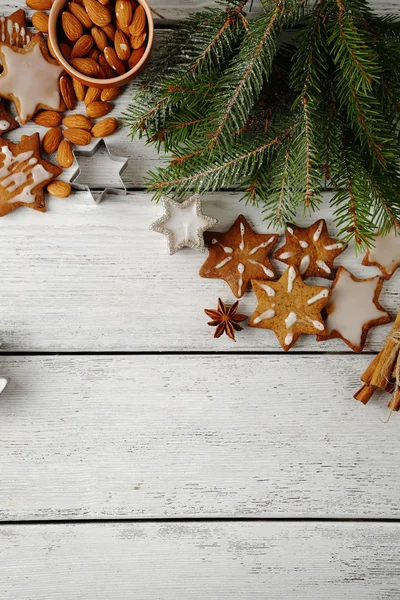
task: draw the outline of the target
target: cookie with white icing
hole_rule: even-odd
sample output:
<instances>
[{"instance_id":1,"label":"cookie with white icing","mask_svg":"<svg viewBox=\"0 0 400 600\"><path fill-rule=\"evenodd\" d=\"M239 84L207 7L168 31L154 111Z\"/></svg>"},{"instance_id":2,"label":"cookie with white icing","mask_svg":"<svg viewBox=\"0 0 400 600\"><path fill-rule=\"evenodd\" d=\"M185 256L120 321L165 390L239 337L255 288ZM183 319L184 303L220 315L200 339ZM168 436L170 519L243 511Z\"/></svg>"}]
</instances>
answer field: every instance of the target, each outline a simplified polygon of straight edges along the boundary
<instances>
[{"instance_id":1,"label":"cookie with white icing","mask_svg":"<svg viewBox=\"0 0 400 600\"><path fill-rule=\"evenodd\" d=\"M269 259L270 253L278 238L278 234L259 234L255 233L243 215L240 215L228 231L224 233L206 233L204 237L209 250L209 256L199 271L200 277L224 279L230 287L234 295L238 298L242 297L252 279L275 279L277 275Z\"/></svg>"},{"instance_id":2,"label":"cookie with white icing","mask_svg":"<svg viewBox=\"0 0 400 600\"><path fill-rule=\"evenodd\" d=\"M23 9L20 9L8 16L0 16L0 41L8 45L21 48L30 42L31 36L26 26L25 13Z\"/></svg>"},{"instance_id":3,"label":"cookie with white icing","mask_svg":"<svg viewBox=\"0 0 400 600\"><path fill-rule=\"evenodd\" d=\"M59 84L59 79L63 71L58 62L50 57L46 44L41 34L34 36L28 45L23 48L0 43L0 57L4 69L0 77L0 97L11 100L15 103L20 122L24 124L29 121L36 112L41 109L60 111L62 107Z\"/></svg>"},{"instance_id":4,"label":"cookie with white icing","mask_svg":"<svg viewBox=\"0 0 400 600\"><path fill-rule=\"evenodd\" d=\"M4 101L0 100L0 137L5 133L13 130L19 127L18 122L10 116L6 110Z\"/></svg>"},{"instance_id":5,"label":"cookie with white icing","mask_svg":"<svg viewBox=\"0 0 400 600\"><path fill-rule=\"evenodd\" d=\"M345 244L329 236L326 221L322 219L307 228L302 228L289 223L287 224L285 244L275 252L274 258L291 266L296 267L304 278L315 276L331 279L334 279L334 259L345 250L346 246Z\"/></svg>"},{"instance_id":6,"label":"cookie with white icing","mask_svg":"<svg viewBox=\"0 0 400 600\"><path fill-rule=\"evenodd\" d=\"M318 286L310 286L304 283L298 270L291 265L278 281L272 282L258 281L251 281L258 300L258 305L249 322L250 327L264 328L274 331L284 351L288 351L302 334L317 334L325 331L324 323L321 315L321 311L329 300L330 294L329 288Z\"/></svg>"},{"instance_id":7,"label":"cookie with white icing","mask_svg":"<svg viewBox=\"0 0 400 600\"><path fill-rule=\"evenodd\" d=\"M364 279L358 279L353 274L343 267L339 267L332 286L332 294L330 300L325 309L325 317L326 333L321 333L317 338L318 342L339 337L355 352L359 352L363 350L368 332L372 327L390 322L392 320L390 316L378 302L384 279L380 276Z\"/></svg>"},{"instance_id":8,"label":"cookie with white icing","mask_svg":"<svg viewBox=\"0 0 400 600\"><path fill-rule=\"evenodd\" d=\"M400 230L393 227L389 233L384 236L378 235L374 241L374 247L369 249L363 259L362 264L366 266L375 266L379 268L383 276L387 280L389 280L395 271L400 265Z\"/></svg>"},{"instance_id":9,"label":"cookie with white icing","mask_svg":"<svg viewBox=\"0 0 400 600\"><path fill-rule=\"evenodd\" d=\"M62 173L62 169L55 165L43 159L40 154L40 135L36 133L31 136L23 136L19 144L15 144L0 137L0 216L3 216L21 206L25 206L45 213L44 186L57 176Z\"/></svg>"}]
</instances>

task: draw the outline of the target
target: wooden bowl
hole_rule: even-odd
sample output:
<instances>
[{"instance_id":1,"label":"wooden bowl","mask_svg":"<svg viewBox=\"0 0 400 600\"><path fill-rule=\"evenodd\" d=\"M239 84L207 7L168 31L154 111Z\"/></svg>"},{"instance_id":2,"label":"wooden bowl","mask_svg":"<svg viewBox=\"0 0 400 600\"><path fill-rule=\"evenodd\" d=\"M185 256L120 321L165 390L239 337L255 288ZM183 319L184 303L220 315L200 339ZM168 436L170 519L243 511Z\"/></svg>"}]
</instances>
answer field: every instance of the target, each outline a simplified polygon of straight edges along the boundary
<instances>
[{"instance_id":1,"label":"wooden bowl","mask_svg":"<svg viewBox=\"0 0 400 600\"><path fill-rule=\"evenodd\" d=\"M86 76L78 71L72 66L67 61L61 52L59 45L58 34L59 21L64 8L68 3L69 0L54 0L50 13L49 22L49 39L55 55L60 63L64 68L66 72L86 86L93 87L101 89L119 87L125 85L137 76L148 60L152 49L154 37L154 24L151 10L146 0L137 0L137 2L143 6L146 14L148 28L147 43L146 49L140 61L136 64L134 68L121 75L107 79L100 79Z\"/></svg>"}]
</instances>

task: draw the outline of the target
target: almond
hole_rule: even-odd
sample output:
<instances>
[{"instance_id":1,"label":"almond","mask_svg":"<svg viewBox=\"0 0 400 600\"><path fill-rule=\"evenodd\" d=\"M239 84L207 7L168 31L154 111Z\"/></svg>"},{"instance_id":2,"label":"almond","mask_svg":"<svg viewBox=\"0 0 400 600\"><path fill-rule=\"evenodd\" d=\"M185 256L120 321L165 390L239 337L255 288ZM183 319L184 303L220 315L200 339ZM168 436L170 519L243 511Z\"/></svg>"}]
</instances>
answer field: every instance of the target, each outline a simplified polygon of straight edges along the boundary
<instances>
[{"instance_id":1,"label":"almond","mask_svg":"<svg viewBox=\"0 0 400 600\"><path fill-rule=\"evenodd\" d=\"M61 42L59 45L61 51L65 59L69 62L71 58L71 54L72 50L70 46L64 42Z\"/></svg>"},{"instance_id":2,"label":"almond","mask_svg":"<svg viewBox=\"0 0 400 600\"><path fill-rule=\"evenodd\" d=\"M76 97L78 101L83 101L86 93L86 86L79 81L75 79L73 79L73 85Z\"/></svg>"},{"instance_id":3,"label":"almond","mask_svg":"<svg viewBox=\"0 0 400 600\"><path fill-rule=\"evenodd\" d=\"M47 131L43 138L42 143L42 148L47 154L51 154L57 151L59 145L62 139L62 130L58 127L53 127Z\"/></svg>"},{"instance_id":4,"label":"almond","mask_svg":"<svg viewBox=\"0 0 400 600\"><path fill-rule=\"evenodd\" d=\"M128 0L117 0L115 6L115 11L116 17L123 27L128 27L131 23L133 15L133 8L131 2Z\"/></svg>"},{"instance_id":5,"label":"almond","mask_svg":"<svg viewBox=\"0 0 400 600\"><path fill-rule=\"evenodd\" d=\"M97 101L87 105L86 110L88 117L95 119L103 117L111 111L113 107L112 103Z\"/></svg>"},{"instance_id":6,"label":"almond","mask_svg":"<svg viewBox=\"0 0 400 600\"><path fill-rule=\"evenodd\" d=\"M104 55L108 64L109 64L112 69L116 71L120 75L126 72L125 66L123 62L119 59L113 47L107 46L104 50Z\"/></svg>"},{"instance_id":7,"label":"almond","mask_svg":"<svg viewBox=\"0 0 400 600\"><path fill-rule=\"evenodd\" d=\"M47 192L53 196L61 198L65 198L70 196L72 189L71 184L67 182L59 180L56 180L49 183L46 187Z\"/></svg>"},{"instance_id":8,"label":"almond","mask_svg":"<svg viewBox=\"0 0 400 600\"><path fill-rule=\"evenodd\" d=\"M98 62L100 54L99 50L95 47L94 46L90 52L89 51L88 57L92 58L95 62Z\"/></svg>"},{"instance_id":9,"label":"almond","mask_svg":"<svg viewBox=\"0 0 400 600\"><path fill-rule=\"evenodd\" d=\"M108 63L104 55L105 54L100 54L98 61L100 66L103 70L105 75L105 78L111 78L115 77L115 74L113 70Z\"/></svg>"},{"instance_id":10,"label":"almond","mask_svg":"<svg viewBox=\"0 0 400 600\"><path fill-rule=\"evenodd\" d=\"M116 131L118 127L118 123L116 119L111 117L101 120L94 125L91 131L93 137L100 138L108 136L112 134Z\"/></svg>"},{"instance_id":11,"label":"almond","mask_svg":"<svg viewBox=\"0 0 400 600\"><path fill-rule=\"evenodd\" d=\"M76 41L72 49L71 53L71 57L84 57L89 53L93 46L93 39L91 35L85 34Z\"/></svg>"},{"instance_id":12,"label":"almond","mask_svg":"<svg viewBox=\"0 0 400 600\"><path fill-rule=\"evenodd\" d=\"M142 5L139 5L135 10L132 20L130 24L129 29L131 36L136 36L140 35L144 32L146 25L146 16L145 11Z\"/></svg>"},{"instance_id":13,"label":"almond","mask_svg":"<svg viewBox=\"0 0 400 600\"><path fill-rule=\"evenodd\" d=\"M64 11L61 18L62 22L62 27L67 38L70 40L75 42L78 39L83 35L83 28L81 22L72 14L68 12Z\"/></svg>"},{"instance_id":14,"label":"almond","mask_svg":"<svg viewBox=\"0 0 400 600\"><path fill-rule=\"evenodd\" d=\"M63 75L60 79L60 87L61 95L64 101L66 106L69 110L73 110L76 103L76 99L71 77L67 75Z\"/></svg>"},{"instance_id":15,"label":"almond","mask_svg":"<svg viewBox=\"0 0 400 600\"><path fill-rule=\"evenodd\" d=\"M71 1L68 5L69 10L82 24L85 28L90 28L93 24L89 16L85 10L81 5L76 3L76 1L72 2Z\"/></svg>"},{"instance_id":16,"label":"almond","mask_svg":"<svg viewBox=\"0 0 400 600\"><path fill-rule=\"evenodd\" d=\"M115 21L117 28L121 30L128 38L130 35L129 27L126 27L122 25L118 19L115 19Z\"/></svg>"},{"instance_id":17,"label":"almond","mask_svg":"<svg viewBox=\"0 0 400 600\"><path fill-rule=\"evenodd\" d=\"M132 51L132 53L128 61L128 65L130 69L132 69L138 64L142 57L145 51L145 47L143 44L142 46Z\"/></svg>"},{"instance_id":18,"label":"almond","mask_svg":"<svg viewBox=\"0 0 400 600\"><path fill-rule=\"evenodd\" d=\"M63 131L64 137L70 142L77 145L88 145L91 141L92 135L87 131L82 129L76 128L70 128L72 129L67 129Z\"/></svg>"},{"instance_id":19,"label":"almond","mask_svg":"<svg viewBox=\"0 0 400 600\"><path fill-rule=\"evenodd\" d=\"M47 10L51 9L52 5L52 0L26 0L26 2L27 6L34 10Z\"/></svg>"},{"instance_id":20,"label":"almond","mask_svg":"<svg viewBox=\"0 0 400 600\"><path fill-rule=\"evenodd\" d=\"M144 31L141 35L135 36L131 36L130 39L130 44L132 49L139 49L144 43L147 35Z\"/></svg>"},{"instance_id":21,"label":"almond","mask_svg":"<svg viewBox=\"0 0 400 600\"><path fill-rule=\"evenodd\" d=\"M87 116L80 114L72 114L74 115L69 115L64 118L62 122L64 126L70 129L83 129L89 131L91 131L93 125L91 121Z\"/></svg>"},{"instance_id":22,"label":"almond","mask_svg":"<svg viewBox=\"0 0 400 600\"><path fill-rule=\"evenodd\" d=\"M100 99L104 102L113 100L119 96L121 92L120 88L116 87L117 88L106 88L101 91L101 94Z\"/></svg>"},{"instance_id":23,"label":"almond","mask_svg":"<svg viewBox=\"0 0 400 600\"><path fill-rule=\"evenodd\" d=\"M109 24L103 27L102 28L104 32L110 41L112 41L114 40L115 32L116 31L114 25L111 23L109 23Z\"/></svg>"},{"instance_id":24,"label":"almond","mask_svg":"<svg viewBox=\"0 0 400 600\"><path fill-rule=\"evenodd\" d=\"M103 52L105 47L108 45L108 40L106 35L104 31L100 27L94 26L91 29L91 33L93 40L100 52Z\"/></svg>"},{"instance_id":25,"label":"almond","mask_svg":"<svg viewBox=\"0 0 400 600\"><path fill-rule=\"evenodd\" d=\"M32 16L31 21L32 19L32 25L39 31L43 33L48 33L48 26L49 18L48 14L47 14L43 12L35 12Z\"/></svg>"},{"instance_id":26,"label":"almond","mask_svg":"<svg viewBox=\"0 0 400 600\"><path fill-rule=\"evenodd\" d=\"M58 162L59 166L65 169L71 167L74 161L74 157L71 145L67 140L62 140L58 148L56 157Z\"/></svg>"},{"instance_id":27,"label":"almond","mask_svg":"<svg viewBox=\"0 0 400 600\"><path fill-rule=\"evenodd\" d=\"M50 128L51 127L56 127L61 124L62 116L61 114L55 111L49 111L45 110L40 112L36 114L33 120L36 124L41 126Z\"/></svg>"},{"instance_id":28,"label":"almond","mask_svg":"<svg viewBox=\"0 0 400 600\"><path fill-rule=\"evenodd\" d=\"M92 87L88 87L84 100L86 106L91 103L96 101L100 99L101 91L100 89Z\"/></svg>"},{"instance_id":29,"label":"almond","mask_svg":"<svg viewBox=\"0 0 400 600\"><path fill-rule=\"evenodd\" d=\"M96 77L99 73L99 66L93 59L86 57L82 58L71 58L70 61L71 65L83 74L92 77Z\"/></svg>"},{"instance_id":30,"label":"almond","mask_svg":"<svg viewBox=\"0 0 400 600\"><path fill-rule=\"evenodd\" d=\"M100 3L104 5L108 5L109 4L111 0L99 0Z\"/></svg>"},{"instance_id":31,"label":"almond","mask_svg":"<svg viewBox=\"0 0 400 600\"><path fill-rule=\"evenodd\" d=\"M95 25L102 27L108 25L111 21L111 14L107 7L102 5L96 0L83 0L83 4L90 18Z\"/></svg>"},{"instance_id":32,"label":"almond","mask_svg":"<svg viewBox=\"0 0 400 600\"><path fill-rule=\"evenodd\" d=\"M114 44L115 50L117 55L120 60L125 61L129 59L131 51L128 41L123 32L119 29L115 32ZM125 1L127 0L120 0Z\"/></svg>"}]
</instances>

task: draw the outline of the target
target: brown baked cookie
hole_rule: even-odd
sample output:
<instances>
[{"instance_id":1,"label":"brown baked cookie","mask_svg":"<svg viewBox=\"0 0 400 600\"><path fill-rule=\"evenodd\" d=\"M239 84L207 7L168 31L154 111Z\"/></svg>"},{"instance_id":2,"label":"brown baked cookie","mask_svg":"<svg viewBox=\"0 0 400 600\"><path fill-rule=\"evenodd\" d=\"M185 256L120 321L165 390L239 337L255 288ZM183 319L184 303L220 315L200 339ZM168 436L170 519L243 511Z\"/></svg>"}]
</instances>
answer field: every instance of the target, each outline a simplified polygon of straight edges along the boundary
<instances>
[{"instance_id":1,"label":"brown baked cookie","mask_svg":"<svg viewBox=\"0 0 400 600\"><path fill-rule=\"evenodd\" d=\"M13 130L19 127L18 122L9 115L6 110L4 101L0 100L0 137L5 133Z\"/></svg>"},{"instance_id":2,"label":"brown baked cookie","mask_svg":"<svg viewBox=\"0 0 400 600\"><path fill-rule=\"evenodd\" d=\"M277 282L251 281L258 300L258 305L249 322L249 327L255 327L269 329L274 331L284 351L288 351L295 343L301 334L316 334L326 331L321 315L321 311L328 301L330 294L329 288L318 286L310 286L304 283L298 270L291 265Z\"/></svg>"},{"instance_id":3,"label":"brown baked cookie","mask_svg":"<svg viewBox=\"0 0 400 600\"><path fill-rule=\"evenodd\" d=\"M254 232L243 215L240 215L231 227L227 233L205 232L204 239L209 251L209 255L199 272L200 276L206 278L217 278L225 280L230 287L234 295L239 298L243 295L252 279L273 279L277 276L269 259L269 255L278 238L278 234L258 234Z\"/></svg>"},{"instance_id":4,"label":"brown baked cookie","mask_svg":"<svg viewBox=\"0 0 400 600\"><path fill-rule=\"evenodd\" d=\"M387 280L389 280L395 271L400 265L400 230L393 227L389 233L384 236L378 235L374 241L374 247L369 249L363 259L362 264L366 266L375 266L379 268L383 276Z\"/></svg>"},{"instance_id":5,"label":"brown baked cookie","mask_svg":"<svg viewBox=\"0 0 400 600\"><path fill-rule=\"evenodd\" d=\"M20 143L16 144L4 139L0 138L0 216L4 216L20 206L25 206L45 213L44 186L57 176L62 173L62 169L41 158L40 151L40 135L36 133L31 136L22 136Z\"/></svg>"},{"instance_id":6,"label":"brown baked cookie","mask_svg":"<svg viewBox=\"0 0 400 600\"><path fill-rule=\"evenodd\" d=\"M31 36L26 26L25 13L23 9L20 9L8 16L0 16L0 40L6 44L12 46L16 46L20 48L24 47L31 40Z\"/></svg>"},{"instance_id":7,"label":"brown baked cookie","mask_svg":"<svg viewBox=\"0 0 400 600\"><path fill-rule=\"evenodd\" d=\"M277 259L289 265L294 266L299 270L304 279L308 277L315 276L331 279L334 277L334 259L345 250L346 246L345 244L329 236L325 220L322 219L307 228L302 228L292 224L287 224L286 237L285 244L275 252L273 258Z\"/></svg>"},{"instance_id":8,"label":"brown baked cookie","mask_svg":"<svg viewBox=\"0 0 400 600\"><path fill-rule=\"evenodd\" d=\"M325 309L326 316L325 321L326 332L318 335L317 340L322 341L329 339L340 338L355 352L359 352L363 350L369 329L375 326L387 323L392 320L390 316L379 303L379 297L383 283L383 278L378 276L366 279L358 279L353 274L343 267L339 267L332 286L332 292L330 300Z\"/></svg>"},{"instance_id":9,"label":"brown baked cookie","mask_svg":"<svg viewBox=\"0 0 400 600\"><path fill-rule=\"evenodd\" d=\"M0 77L0 97L11 100L15 103L21 125L27 123L39 109L44 109L60 111L62 107L59 84L59 79L63 71L58 62L50 57L46 44L41 34L34 36L28 45L23 48L9 46L4 43L0 43L0 58L4 69Z\"/></svg>"}]
</instances>

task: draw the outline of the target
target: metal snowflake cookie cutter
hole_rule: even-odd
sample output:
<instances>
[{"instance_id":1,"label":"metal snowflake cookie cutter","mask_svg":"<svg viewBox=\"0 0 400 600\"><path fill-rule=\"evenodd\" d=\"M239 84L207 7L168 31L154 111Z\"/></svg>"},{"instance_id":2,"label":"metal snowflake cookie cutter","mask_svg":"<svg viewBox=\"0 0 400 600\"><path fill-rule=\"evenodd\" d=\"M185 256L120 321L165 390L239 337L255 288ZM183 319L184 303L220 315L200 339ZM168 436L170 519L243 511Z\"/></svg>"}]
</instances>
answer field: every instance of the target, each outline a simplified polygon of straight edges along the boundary
<instances>
[{"instance_id":1,"label":"metal snowflake cookie cutter","mask_svg":"<svg viewBox=\"0 0 400 600\"><path fill-rule=\"evenodd\" d=\"M76 170L70 178L70 182L75 189L82 191L88 191L95 203L99 204L107 194L127 194L127 189L123 180L122 175L126 168L128 163L128 157L119 156L112 153L103 138L100 138L94 146L90 150L74 149L73 152L77 166ZM79 163L79 158L86 158L93 159L99 152L105 150L108 160L114 163L118 163L120 166L117 173L121 186L93 185L79 180L82 174L82 169Z\"/></svg>"}]
</instances>

